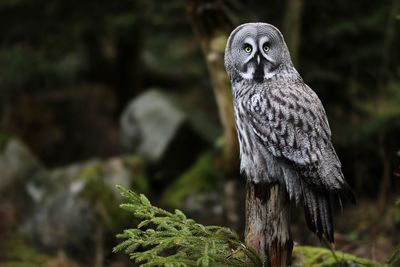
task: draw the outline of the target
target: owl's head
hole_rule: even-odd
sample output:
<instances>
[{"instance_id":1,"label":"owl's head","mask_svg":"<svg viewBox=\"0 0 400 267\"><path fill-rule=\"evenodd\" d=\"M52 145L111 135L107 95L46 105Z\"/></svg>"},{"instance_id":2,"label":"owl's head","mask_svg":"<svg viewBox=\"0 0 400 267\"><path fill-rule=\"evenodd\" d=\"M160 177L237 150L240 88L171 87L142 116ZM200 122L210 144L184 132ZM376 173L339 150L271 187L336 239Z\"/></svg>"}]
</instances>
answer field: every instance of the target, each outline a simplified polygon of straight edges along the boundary
<instances>
[{"instance_id":1,"label":"owl's head","mask_svg":"<svg viewBox=\"0 0 400 267\"><path fill-rule=\"evenodd\" d=\"M239 80L246 79L261 82L274 76L278 70L279 66L283 64L292 65L289 53L281 32L275 26L265 23L247 23L239 26L230 34L225 51L225 67L231 80Z\"/></svg>"}]
</instances>

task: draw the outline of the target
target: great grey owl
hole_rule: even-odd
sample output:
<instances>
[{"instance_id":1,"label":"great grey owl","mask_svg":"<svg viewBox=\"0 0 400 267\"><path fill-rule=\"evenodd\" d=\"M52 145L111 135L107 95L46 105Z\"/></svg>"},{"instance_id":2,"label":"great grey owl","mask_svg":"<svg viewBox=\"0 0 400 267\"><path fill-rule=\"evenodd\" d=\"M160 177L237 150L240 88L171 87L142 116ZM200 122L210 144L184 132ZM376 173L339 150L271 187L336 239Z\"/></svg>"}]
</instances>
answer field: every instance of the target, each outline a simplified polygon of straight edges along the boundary
<instances>
[{"instance_id":1,"label":"great grey owl","mask_svg":"<svg viewBox=\"0 0 400 267\"><path fill-rule=\"evenodd\" d=\"M313 90L305 84L293 65L283 36L277 28L269 24L263 23L248 23L239 26L231 34L228 40L225 52L225 67L231 81L234 100L235 121L240 145L241 170L246 176L248 180L254 183L278 183L286 188L289 199L297 204L303 202L306 220L309 228L321 238L326 238L329 242L334 243L330 196L345 196L353 199L353 194L346 182L341 170L341 164L331 143L331 132L325 111L319 99Z\"/></svg>"}]
</instances>

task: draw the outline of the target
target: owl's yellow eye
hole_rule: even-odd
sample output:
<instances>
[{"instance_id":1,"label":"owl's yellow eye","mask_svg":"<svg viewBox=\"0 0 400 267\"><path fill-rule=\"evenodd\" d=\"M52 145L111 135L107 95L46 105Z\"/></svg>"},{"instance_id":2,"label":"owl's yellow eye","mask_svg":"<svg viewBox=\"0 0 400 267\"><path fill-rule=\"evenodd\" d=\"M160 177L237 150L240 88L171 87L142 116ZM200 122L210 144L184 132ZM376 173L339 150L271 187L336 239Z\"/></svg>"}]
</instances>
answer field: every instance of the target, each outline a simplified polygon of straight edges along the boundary
<instances>
[{"instance_id":1,"label":"owl's yellow eye","mask_svg":"<svg viewBox=\"0 0 400 267\"><path fill-rule=\"evenodd\" d=\"M253 48L249 45L245 45L244 47L244 51L247 53L251 53L252 49Z\"/></svg>"},{"instance_id":2,"label":"owl's yellow eye","mask_svg":"<svg viewBox=\"0 0 400 267\"><path fill-rule=\"evenodd\" d=\"M263 50L266 54L270 49L270 47L266 44L264 44L263 46Z\"/></svg>"}]
</instances>

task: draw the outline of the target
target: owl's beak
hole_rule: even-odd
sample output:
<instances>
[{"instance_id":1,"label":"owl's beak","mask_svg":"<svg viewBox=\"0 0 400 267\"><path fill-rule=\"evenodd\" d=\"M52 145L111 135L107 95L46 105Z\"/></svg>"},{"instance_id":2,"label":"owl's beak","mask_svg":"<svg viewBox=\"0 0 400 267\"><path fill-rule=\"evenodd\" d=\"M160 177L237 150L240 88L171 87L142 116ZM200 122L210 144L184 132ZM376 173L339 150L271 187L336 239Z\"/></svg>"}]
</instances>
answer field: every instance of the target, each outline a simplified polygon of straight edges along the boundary
<instances>
[{"instance_id":1,"label":"owl's beak","mask_svg":"<svg viewBox=\"0 0 400 267\"><path fill-rule=\"evenodd\" d=\"M260 62L260 55L257 55L257 63L259 66Z\"/></svg>"}]
</instances>

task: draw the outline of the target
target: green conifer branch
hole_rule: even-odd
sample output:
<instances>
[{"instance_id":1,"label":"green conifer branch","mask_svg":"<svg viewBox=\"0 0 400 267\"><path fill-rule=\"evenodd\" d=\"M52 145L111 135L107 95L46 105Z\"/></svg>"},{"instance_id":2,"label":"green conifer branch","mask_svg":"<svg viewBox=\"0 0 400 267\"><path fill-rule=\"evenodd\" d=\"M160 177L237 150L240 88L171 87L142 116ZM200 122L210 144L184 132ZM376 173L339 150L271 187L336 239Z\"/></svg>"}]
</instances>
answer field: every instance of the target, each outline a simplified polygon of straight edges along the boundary
<instances>
[{"instance_id":1,"label":"green conifer branch","mask_svg":"<svg viewBox=\"0 0 400 267\"><path fill-rule=\"evenodd\" d=\"M172 213L154 206L150 202L143 194L139 195L132 191L119 186L118 187L122 195L128 202L119 206L124 209L133 214L134 217L140 220L136 228L124 230L123 233L116 235L123 241L113 249L114 252L123 251L130 256L131 260L143 266L164 266L168 267L195 266L200 266L204 267L211 266L263 266L263 261L254 250L250 249L243 244L236 233L228 228L216 226L205 226L187 218L185 214L179 210L176 210Z\"/></svg>"}]
</instances>

